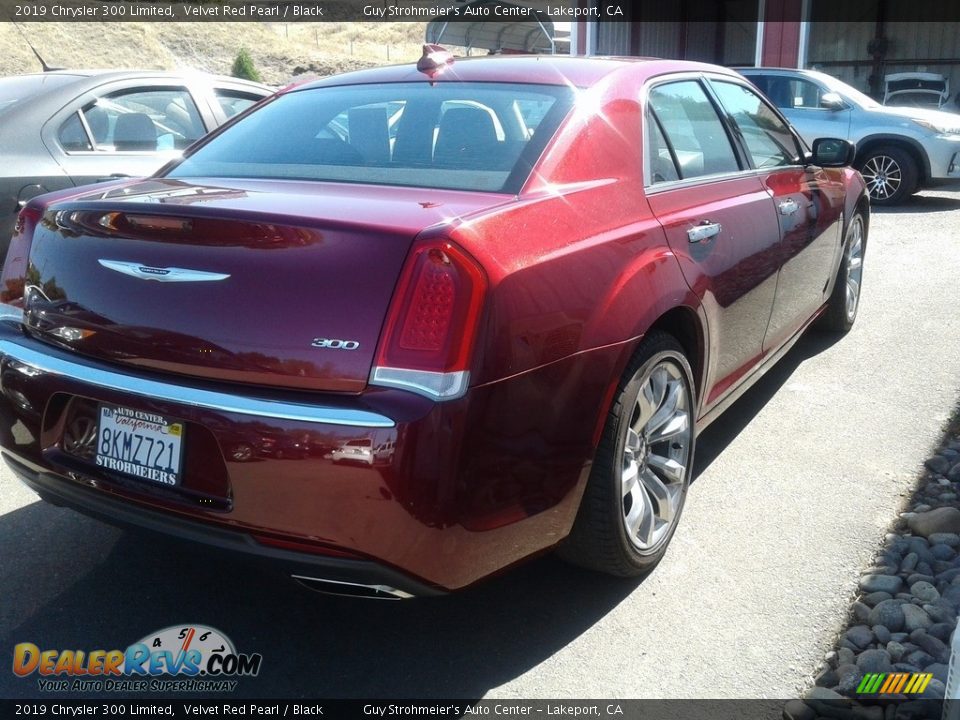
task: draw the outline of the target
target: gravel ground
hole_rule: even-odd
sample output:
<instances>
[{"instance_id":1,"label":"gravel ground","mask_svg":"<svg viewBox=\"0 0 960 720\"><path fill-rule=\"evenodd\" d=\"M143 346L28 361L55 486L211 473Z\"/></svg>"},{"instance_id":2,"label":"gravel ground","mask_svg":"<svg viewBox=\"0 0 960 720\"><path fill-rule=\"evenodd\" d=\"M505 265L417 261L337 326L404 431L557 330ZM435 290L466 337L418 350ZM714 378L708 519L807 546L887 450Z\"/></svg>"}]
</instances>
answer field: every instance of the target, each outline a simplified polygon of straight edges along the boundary
<instances>
[{"instance_id":1,"label":"gravel ground","mask_svg":"<svg viewBox=\"0 0 960 720\"><path fill-rule=\"evenodd\" d=\"M791 703L785 716L797 720L814 718L817 709L830 708L815 701L838 701L845 698L859 698L861 710L866 713L871 699L876 703L876 694L863 692L872 688L868 674L923 673L933 676L919 692L885 694L885 700L901 702L897 705L884 704L884 711L894 718L939 718L939 703L922 702L945 698L951 652L951 642L960 609L960 470L960 410L959 406L935 452L928 458L916 488L874 560L874 564L860 576L857 599L852 603L846 629L840 634L835 648L826 654L807 704ZM902 690L911 688L905 681Z\"/></svg>"}]
</instances>

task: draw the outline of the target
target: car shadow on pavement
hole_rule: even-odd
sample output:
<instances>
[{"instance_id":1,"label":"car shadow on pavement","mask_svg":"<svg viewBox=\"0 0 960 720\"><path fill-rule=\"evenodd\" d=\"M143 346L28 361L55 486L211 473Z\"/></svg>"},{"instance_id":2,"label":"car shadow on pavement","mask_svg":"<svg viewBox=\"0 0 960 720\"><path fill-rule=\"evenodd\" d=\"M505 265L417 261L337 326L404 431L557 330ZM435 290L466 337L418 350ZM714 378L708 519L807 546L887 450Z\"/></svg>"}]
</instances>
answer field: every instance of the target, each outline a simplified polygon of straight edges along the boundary
<instances>
[{"instance_id":1,"label":"car shadow on pavement","mask_svg":"<svg viewBox=\"0 0 960 720\"><path fill-rule=\"evenodd\" d=\"M570 567L549 554L455 595L408 601L381 601L330 597L300 587L274 569L227 553L144 532L118 530L74 512L37 502L0 516L0 591L6 602L0 606L0 652L11 652L15 643L32 642L44 648L121 649L155 631L174 625L197 623L215 627L232 639L239 652L259 652L264 656L260 676L241 680L237 697L372 698L477 698L525 673L577 639L630 595L643 580L620 580ZM829 347L837 338L808 332L784 358L726 412L723 422L708 428L698 441L697 472L702 472L735 438L804 361ZM0 671L0 697L36 697L36 681Z\"/></svg>"},{"instance_id":2,"label":"car shadow on pavement","mask_svg":"<svg viewBox=\"0 0 960 720\"><path fill-rule=\"evenodd\" d=\"M902 204L890 207L872 206L871 212L884 215L911 214L919 213L923 214L930 213L952 212L960 209L960 197L918 194L910 198Z\"/></svg>"},{"instance_id":3,"label":"car shadow on pavement","mask_svg":"<svg viewBox=\"0 0 960 720\"><path fill-rule=\"evenodd\" d=\"M153 632L174 625L198 623L215 627L231 638L239 652L259 652L264 657L259 677L242 679L234 695L243 697L338 698L477 698L533 668L578 637L624 600L641 582L619 580L572 568L548 555L463 592L439 598L398 601L335 598L304 589L274 570L222 552L147 533L116 530L74 512L36 502L0 517L0 539L5 565L0 572L5 609L0 610L0 650L10 660L15 643L32 642L44 649L123 649ZM0 671L0 697L37 697L37 675L22 679Z\"/></svg>"},{"instance_id":4,"label":"car shadow on pavement","mask_svg":"<svg viewBox=\"0 0 960 720\"><path fill-rule=\"evenodd\" d=\"M842 336L809 329L797 342L792 349L771 368L731 406L725 411L720 422L716 422L707 427L697 438L693 482L697 479L744 429L782 387L801 364L829 348L840 340Z\"/></svg>"}]
</instances>

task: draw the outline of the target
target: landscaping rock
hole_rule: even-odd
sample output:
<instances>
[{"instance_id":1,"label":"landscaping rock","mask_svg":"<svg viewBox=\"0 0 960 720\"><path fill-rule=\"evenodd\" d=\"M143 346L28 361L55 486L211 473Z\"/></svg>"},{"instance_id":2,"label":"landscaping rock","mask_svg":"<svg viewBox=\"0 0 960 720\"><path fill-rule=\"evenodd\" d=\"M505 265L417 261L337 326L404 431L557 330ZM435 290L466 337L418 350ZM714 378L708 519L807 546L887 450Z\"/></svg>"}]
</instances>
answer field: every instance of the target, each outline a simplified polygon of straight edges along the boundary
<instances>
[{"instance_id":1,"label":"landscaping rock","mask_svg":"<svg viewBox=\"0 0 960 720\"><path fill-rule=\"evenodd\" d=\"M910 636L914 643L933 658L937 663L948 663L950 658L950 650L946 644L941 640L933 636L926 633L920 633L918 637Z\"/></svg>"},{"instance_id":2,"label":"landscaping rock","mask_svg":"<svg viewBox=\"0 0 960 720\"><path fill-rule=\"evenodd\" d=\"M912 585L910 589L913 595L926 603L932 603L940 598L940 594L932 584L923 580Z\"/></svg>"},{"instance_id":3,"label":"landscaping rock","mask_svg":"<svg viewBox=\"0 0 960 720\"><path fill-rule=\"evenodd\" d=\"M784 704L783 713L784 720L815 720L817 716L815 711L808 705L800 700L791 700Z\"/></svg>"},{"instance_id":4,"label":"landscaping rock","mask_svg":"<svg viewBox=\"0 0 960 720\"><path fill-rule=\"evenodd\" d=\"M901 603L898 601L890 599L881 602L869 612L868 621L871 625L880 625L884 626L892 633L901 631L904 627L905 618Z\"/></svg>"},{"instance_id":5,"label":"landscaping rock","mask_svg":"<svg viewBox=\"0 0 960 720\"><path fill-rule=\"evenodd\" d=\"M960 534L952 533L933 533L927 538L932 545L943 544L953 548L960 546Z\"/></svg>"},{"instance_id":6,"label":"landscaping rock","mask_svg":"<svg viewBox=\"0 0 960 720\"><path fill-rule=\"evenodd\" d=\"M857 625L847 630L844 635L845 639L857 648L862 650L867 648L874 640L874 636L870 628L864 625Z\"/></svg>"},{"instance_id":7,"label":"landscaping rock","mask_svg":"<svg viewBox=\"0 0 960 720\"><path fill-rule=\"evenodd\" d=\"M892 668L891 656L886 650L878 649L869 649L861 653L857 659L857 668L864 674L871 673L890 672ZM926 637L929 639L938 642L935 638Z\"/></svg>"},{"instance_id":8,"label":"landscaping rock","mask_svg":"<svg viewBox=\"0 0 960 720\"><path fill-rule=\"evenodd\" d=\"M925 465L931 471L940 474L944 474L948 472L950 468L950 463L948 459L940 455L936 455L926 460Z\"/></svg>"},{"instance_id":9,"label":"landscaping rock","mask_svg":"<svg viewBox=\"0 0 960 720\"><path fill-rule=\"evenodd\" d=\"M876 574L870 574L860 577L859 586L864 593L883 592L894 594L899 593L903 586L903 581L898 577L894 575Z\"/></svg>"},{"instance_id":10,"label":"landscaping rock","mask_svg":"<svg viewBox=\"0 0 960 720\"><path fill-rule=\"evenodd\" d=\"M874 607L881 602L892 599L892 595L887 592L874 592L866 595L862 598L862 602L870 607Z\"/></svg>"},{"instance_id":11,"label":"landscaping rock","mask_svg":"<svg viewBox=\"0 0 960 720\"><path fill-rule=\"evenodd\" d=\"M885 646L891 639L891 632L885 625L874 625L871 629L875 637L878 644Z\"/></svg>"},{"instance_id":12,"label":"landscaping rock","mask_svg":"<svg viewBox=\"0 0 960 720\"><path fill-rule=\"evenodd\" d=\"M906 605L900 606L904 616L904 629L911 632L916 629L921 628L925 629L933 624L929 615L922 608L912 605Z\"/></svg>"},{"instance_id":13,"label":"landscaping rock","mask_svg":"<svg viewBox=\"0 0 960 720\"><path fill-rule=\"evenodd\" d=\"M913 532L926 538L935 533L951 533L960 534L960 509L953 507L942 507L919 513L907 520L907 524Z\"/></svg>"}]
</instances>

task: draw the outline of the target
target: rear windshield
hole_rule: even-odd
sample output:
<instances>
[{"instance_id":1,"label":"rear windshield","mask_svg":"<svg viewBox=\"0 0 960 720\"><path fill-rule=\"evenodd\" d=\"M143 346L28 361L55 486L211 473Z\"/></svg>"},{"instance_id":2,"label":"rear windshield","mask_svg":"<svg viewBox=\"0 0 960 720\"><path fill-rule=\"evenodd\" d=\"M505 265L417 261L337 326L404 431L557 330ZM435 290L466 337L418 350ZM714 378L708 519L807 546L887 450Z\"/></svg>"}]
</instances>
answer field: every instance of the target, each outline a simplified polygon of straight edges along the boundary
<instances>
[{"instance_id":1,"label":"rear windshield","mask_svg":"<svg viewBox=\"0 0 960 720\"><path fill-rule=\"evenodd\" d=\"M45 91L57 88L76 80L76 76L66 75L39 74L35 75L14 76L0 79L0 114L21 100Z\"/></svg>"},{"instance_id":2,"label":"rear windshield","mask_svg":"<svg viewBox=\"0 0 960 720\"><path fill-rule=\"evenodd\" d=\"M262 107L193 153L168 173L168 177L212 177L300 179L499 192L518 192L546 144L572 104L573 92L569 87L494 83L416 82L319 88L291 92Z\"/></svg>"}]
</instances>

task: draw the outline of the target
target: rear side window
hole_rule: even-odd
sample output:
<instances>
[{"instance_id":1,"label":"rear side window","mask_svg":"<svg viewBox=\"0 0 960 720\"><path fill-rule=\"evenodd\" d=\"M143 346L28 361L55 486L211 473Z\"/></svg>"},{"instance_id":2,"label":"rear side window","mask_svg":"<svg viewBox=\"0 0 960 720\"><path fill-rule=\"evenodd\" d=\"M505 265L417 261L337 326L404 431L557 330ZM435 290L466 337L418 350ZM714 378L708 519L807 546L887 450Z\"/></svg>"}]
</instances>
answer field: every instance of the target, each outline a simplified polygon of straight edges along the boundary
<instances>
[{"instance_id":1,"label":"rear side window","mask_svg":"<svg viewBox=\"0 0 960 720\"><path fill-rule=\"evenodd\" d=\"M752 158L754 167L765 168L790 165L798 162L798 152L795 140L789 129L783 122L764 102L756 92L742 85L719 81L712 81L712 85L722 105L735 124Z\"/></svg>"},{"instance_id":2,"label":"rear side window","mask_svg":"<svg viewBox=\"0 0 960 720\"><path fill-rule=\"evenodd\" d=\"M217 88L214 92L219 104L225 115L228 119L246 110L262 98L250 94L223 88Z\"/></svg>"},{"instance_id":3,"label":"rear side window","mask_svg":"<svg viewBox=\"0 0 960 720\"><path fill-rule=\"evenodd\" d=\"M656 120L652 113L648 113L646 120L648 130L647 134L648 144L646 151L649 161L649 176L652 184L679 180L680 178L671 149Z\"/></svg>"},{"instance_id":4,"label":"rear side window","mask_svg":"<svg viewBox=\"0 0 960 720\"><path fill-rule=\"evenodd\" d=\"M88 136L80 120L78 113L73 113L69 117L60 127L58 135L58 139L63 148L68 152L85 151L90 151L93 149Z\"/></svg>"},{"instance_id":5,"label":"rear side window","mask_svg":"<svg viewBox=\"0 0 960 720\"><path fill-rule=\"evenodd\" d=\"M319 88L290 92L265 105L196 151L168 174L172 177L239 177L300 179L502 192L517 192L541 152L572 104L573 92L569 87L495 83L418 82Z\"/></svg>"},{"instance_id":6,"label":"rear side window","mask_svg":"<svg viewBox=\"0 0 960 720\"><path fill-rule=\"evenodd\" d=\"M205 134L205 128L192 97L186 89L175 88L125 90L107 95L86 106L82 112L93 136L96 150L111 152L144 152L183 149Z\"/></svg>"},{"instance_id":7,"label":"rear side window","mask_svg":"<svg viewBox=\"0 0 960 720\"><path fill-rule=\"evenodd\" d=\"M699 82L690 80L658 85L650 90L647 103L663 129L665 137L673 151L681 179L685 179L739 171L740 167L726 130L714 107Z\"/></svg>"}]
</instances>

